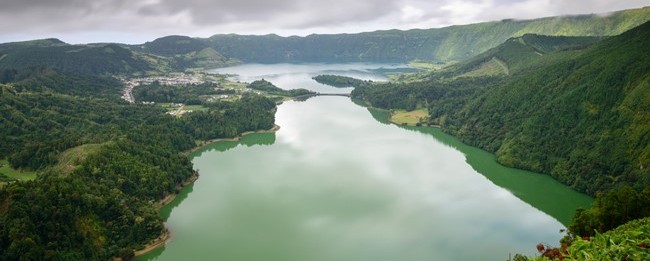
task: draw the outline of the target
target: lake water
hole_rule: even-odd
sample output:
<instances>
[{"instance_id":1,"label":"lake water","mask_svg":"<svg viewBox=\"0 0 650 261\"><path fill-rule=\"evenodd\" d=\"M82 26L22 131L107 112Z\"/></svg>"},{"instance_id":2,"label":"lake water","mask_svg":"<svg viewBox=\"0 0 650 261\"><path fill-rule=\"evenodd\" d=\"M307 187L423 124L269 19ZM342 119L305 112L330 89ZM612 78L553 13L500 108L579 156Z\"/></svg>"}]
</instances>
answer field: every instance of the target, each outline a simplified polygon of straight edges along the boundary
<instances>
[{"instance_id":1,"label":"lake water","mask_svg":"<svg viewBox=\"0 0 650 261\"><path fill-rule=\"evenodd\" d=\"M278 132L248 135L239 142L219 142L204 148L193 155L193 163L201 176L194 184L184 189L177 199L161 211L173 236L166 246L137 260L458 260L506 260L511 253L534 254L537 242L556 244L562 235L559 231L569 221L576 207L588 205L592 199L574 191L544 175L503 167L497 164L491 154L463 144L454 138L432 128L402 128L385 122L386 112L366 109L345 97L321 96L303 102L291 101L278 106L275 122L282 127ZM282 88L305 87L300 82L309 82L310 75L321 72L306 65L282 65L277 68L272 65L243 65L247 81L256 79L254 72ZM311 84L309 89L332 93L340 89ZM351 67L328 65L324 68L346 68L350 71L362 71L369 66ZM301 78L288 87L285 73ZM301 68L298 74L290 68Z\"/></svg>"},{"instance_id":2,"label":"lake water","mask_svg":"<svg viewBox=\"0 0 650 261\"><path fill-rule=\"evenodd\" d=\"M351 92L352 88L335 88L315 82L312 77L322 74L329 74L353 77L359 79L377 81L384 81L388 80L387 74L394 73L412 72L414 69L403 64L360 63L332 64L322 63L296 64L284 63L282 64L246 64L230 67L211 70L213 72L224 74L233 74L232 80L246 82L250 82L261 79L264 79L273 83L280 88L289 89L305 88L316 92L327 93L347 93Z\"/></svg>"}]
</instances>

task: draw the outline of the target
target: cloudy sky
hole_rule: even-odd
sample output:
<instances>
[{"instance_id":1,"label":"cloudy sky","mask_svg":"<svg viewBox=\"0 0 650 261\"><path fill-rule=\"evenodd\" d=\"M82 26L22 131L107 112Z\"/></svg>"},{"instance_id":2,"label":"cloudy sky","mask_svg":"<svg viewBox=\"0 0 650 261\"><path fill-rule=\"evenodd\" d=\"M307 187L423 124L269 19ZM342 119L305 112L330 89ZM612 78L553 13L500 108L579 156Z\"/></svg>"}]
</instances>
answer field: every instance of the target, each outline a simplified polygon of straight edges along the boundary
<instances>
[{"instance_id":1,"label":"cloudy sky","mask_svg":"<svg viewBox=\"0 0 650 261\"><path fill-rule=\"evenodd\" d=\"M202 37L223 33L254 34L305 35L313 33L349 33L387 29L431 28L496 20L508 18L525 19L559 15L574 14L605 13L618 10L650 6L650 0L355 0L0 0L0 42L4 42L55 37L70 43L108 42L141 43L163 36L175 34Z\"/></svg>"}]
</instances>

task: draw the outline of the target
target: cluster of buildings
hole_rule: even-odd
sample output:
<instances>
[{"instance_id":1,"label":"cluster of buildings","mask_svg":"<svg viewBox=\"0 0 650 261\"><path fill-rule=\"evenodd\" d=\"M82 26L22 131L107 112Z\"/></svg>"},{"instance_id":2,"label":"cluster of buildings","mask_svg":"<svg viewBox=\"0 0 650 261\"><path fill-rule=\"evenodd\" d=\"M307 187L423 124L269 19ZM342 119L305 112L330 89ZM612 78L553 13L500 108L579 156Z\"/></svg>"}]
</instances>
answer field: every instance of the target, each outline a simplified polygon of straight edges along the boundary
<instances>
[{"instance_id":1,"label":"cluster of buildings","mask_svg":"<svg viewBox=\"0 0 650 261\"><path fill-rule=\"evenodd\" d=\"M198 77L191 75L182 73L182 74L173 75L167 76L162 76L150 77L138 78L124 79L123 81L125 84L125 88L123 92L122 99L123 99L131 103L136 103L132 93L133 88L141 84L151 84L157 82L163 85L170 85L193 84L200 84L204 82L203 80Z\"/></svg>"}]
</instances>

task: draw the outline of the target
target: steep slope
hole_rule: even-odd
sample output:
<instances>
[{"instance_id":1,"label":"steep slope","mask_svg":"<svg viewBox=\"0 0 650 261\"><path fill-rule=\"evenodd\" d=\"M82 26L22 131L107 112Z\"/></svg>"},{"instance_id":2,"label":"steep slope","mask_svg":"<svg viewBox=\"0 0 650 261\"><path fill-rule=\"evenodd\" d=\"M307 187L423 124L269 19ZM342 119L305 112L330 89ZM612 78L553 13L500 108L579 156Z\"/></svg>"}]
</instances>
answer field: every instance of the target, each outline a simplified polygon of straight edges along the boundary
<instances>
[{"instance_id":1,"label":"steep slope","mask_svg":"<svg viewBox=\"0 0 650 261\"><path fill-rule=\"evenodd\" d=\"M426 81L403 84L394 83L353 90L353 96L365 99L377 107L413 109L417 106L428 106L432 124L440 125L466 142L496 153L498 161L503 164L550 174L562 182L592 195L626 183L642 188L650 185L650 174L647 167L650 163L650 47L650 21L621 35L603 40L583 50L553 52L554 60L540 59L531 64L536 70L524 70L512 76L460 78L453 80L438 79L433 77Z\"/></svg>"},{"instance_id":2,"label":"steep slope","mask_svg":"<svg viewBox=\"0 0 650 261\"><path fill-rule=\"evenodd\" d=\"M304 37L282 37L275 35L254 36L230 35L215 35L206 40L214 49L225 56L239 59L245 62L284 62L288 61L303 62L380 61L406 61L417 59L440 61L461 60L471 57L498 45L512 37L518 37L528 33L548 35L579 36L594 36L617 35L650 19L650 7L623 11L607 15L587 15L541 18L533 20L508 20L425 30L420 29L407 31L393 30L353 34L311 35Z\"/></svg>"},{"instance_id":3,"label":"steep slope","mask_svg":"<svg viewBox=\"0 0 650 261\"><path fill-rule=\"evenodd\" d=\"M201 40L185 36L177 36L168 36L156 39L154 41L145 43L141 47L145 50L152 53L160 55L170 56L184 54L192 52L196 52L204 49L209 47L207 43Z\"/></svg>"},{"instance_id":4,"label":"steep slope","mask_svg":"<svg viewBox=\"0 0 650 261\"><path fill-rule=\"evenodd\" d=\"M507 165L548 173L563 182L593 195L598 191L606 190L618 183L648 184L648 170L643 168L650 163L650 115L648 109L650 105L650 60L648 40L650 36L650 22L621 35L598 43L574 59L559 62L518 77L476 98L455 115L462 123L457 133L469 141L496 152L498 160Z\"/></svg>"},{"instance_id":5,"label":"steep slope","mask_svg":"<svg viewBox=\"0 0 650 261\"><path fill-rule=\"evenodd\" d=\"M559 51L570 51L578 49L583 49L592 44L602 39L601 37L578 37L556 36L549 36L530 34L525 35L508 39L503 43L485 52L460 63L446 68L442 75L449 77L503 75L517 74L523 70L529 70L542 64L551 62L557 59L566 59L569 53L565 52L561 54L553 54ZM542 63L542 59L547 60Z\"/></svg>"}]
</instances>

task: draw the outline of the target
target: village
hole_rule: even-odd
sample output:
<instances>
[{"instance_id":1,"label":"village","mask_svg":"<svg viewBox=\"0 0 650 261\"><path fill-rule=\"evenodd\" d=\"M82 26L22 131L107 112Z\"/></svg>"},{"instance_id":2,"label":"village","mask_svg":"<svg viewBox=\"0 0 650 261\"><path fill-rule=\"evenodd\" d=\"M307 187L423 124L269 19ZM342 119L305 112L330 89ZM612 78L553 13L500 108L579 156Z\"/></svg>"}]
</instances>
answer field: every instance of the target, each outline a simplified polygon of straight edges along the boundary
<instances>
[{"instance_id":1,"label":"village","mask_svg":"<svg viewBox=\"0 0 650 261\"><path fill-rule=\"evenodd\" d=\"M141 85L149 85L156 82L161 85L170 86L197 85L209 82L216 82L212 88L217 94L205 97L205 102L215 102L219 100L229 99L236 97L246 92L253 92L257 94L262 94L262 92L246 88L246 83L231 82L226 79L226 75L207 74L207 73L198 74L178 73L174 73L163 76L156 76L136 78L122 79L122 81L125 85L121 98L126 101L133 104L138 103L148 105L157 104L153 101L136 101L133 92L134 88ZM167 113L173 116L179 116L197 110L205 109L202 105L189 105L177 102L169 102L171 103L160 104L169 111ZM229 92L226 94L221 94L224 92Z\"/></svg>"},{"instance_id":2,"label":"village","mask_svg":"<svg viewBox=\"0 0 650 261\"><path fill-rule=\"evenodd\" d=\"M133 88L141 84L151 84L157 82L163 85L172 85L195 84L199 84L205 82L205 80L189 74L181 73L167 76L160 76L139 78L123 79L124 84L125 82L125 87L122 98L130 103L135 103L135 100L132 94Z\"/></svg>"}]
</instances>

